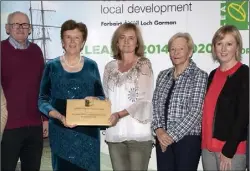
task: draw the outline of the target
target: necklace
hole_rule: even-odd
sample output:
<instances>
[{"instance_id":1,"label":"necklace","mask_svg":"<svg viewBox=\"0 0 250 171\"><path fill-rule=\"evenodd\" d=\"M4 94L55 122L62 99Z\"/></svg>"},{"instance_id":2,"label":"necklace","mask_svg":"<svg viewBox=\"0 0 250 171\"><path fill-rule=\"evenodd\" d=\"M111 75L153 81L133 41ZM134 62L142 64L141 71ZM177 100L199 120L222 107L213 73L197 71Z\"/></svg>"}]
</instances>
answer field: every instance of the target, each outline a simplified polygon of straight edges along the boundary
<instances>
[{"instance_id":1,"label":"necklace","mask_svg":"<svg viewBox=\"0 0 250 171\"><path fill-rule=\"evenodd\" d=\"M63 58L65 62L65 63L67 66L72 68L73 67L74 67L79 64L81 60L81 55L79 58L78 64L77 62L75 65L72 65L68 64L68 63L64 55L63 54Z\"/></svg>"}]
</instances>

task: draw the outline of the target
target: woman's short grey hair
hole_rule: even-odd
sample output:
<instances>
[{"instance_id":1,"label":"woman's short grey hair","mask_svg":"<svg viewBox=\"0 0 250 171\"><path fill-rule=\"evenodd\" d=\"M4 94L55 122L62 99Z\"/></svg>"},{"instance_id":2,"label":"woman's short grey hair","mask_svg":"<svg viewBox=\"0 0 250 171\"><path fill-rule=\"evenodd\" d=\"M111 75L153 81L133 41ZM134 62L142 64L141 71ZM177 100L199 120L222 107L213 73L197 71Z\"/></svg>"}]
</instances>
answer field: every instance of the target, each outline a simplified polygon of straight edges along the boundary
<instances>
[{"instance_id":1,"label":"woman's short grey hair","mask_svg":"<svg viewBox=\"0 0 250 171\"><path fill-rule=\"evenodd\" d=\"M188 50L192 52L193 52L194 44L193 40L190 34L185 32L184 33L180 32L177 33L171 37L169 41L168 42L168 51L170 52L171 47L174 40L178 38L184 38L187 42Z\"/></svg>"}]
</instances>

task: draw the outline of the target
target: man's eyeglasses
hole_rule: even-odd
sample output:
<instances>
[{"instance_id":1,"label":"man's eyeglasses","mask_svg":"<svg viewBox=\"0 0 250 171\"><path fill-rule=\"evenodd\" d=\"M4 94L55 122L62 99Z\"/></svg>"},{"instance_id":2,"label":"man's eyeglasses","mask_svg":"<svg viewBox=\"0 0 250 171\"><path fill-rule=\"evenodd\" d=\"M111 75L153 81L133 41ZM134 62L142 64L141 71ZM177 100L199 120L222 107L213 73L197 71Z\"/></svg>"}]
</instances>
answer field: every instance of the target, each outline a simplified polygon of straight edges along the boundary
<instances>
[{"instance_id":1,"label":"man's eyeglasses","mask_svg":"<svg viewBox=\"0 0 250 171\"><path fill-rule=\"evenodd\" d=\"M13 29L19 29L21 27L24 29L29 29L30 28L30 24L28 23L20 23L22 24L18 23L13 23L8 25L11 25Z\"/></svg>"}]
</instances>

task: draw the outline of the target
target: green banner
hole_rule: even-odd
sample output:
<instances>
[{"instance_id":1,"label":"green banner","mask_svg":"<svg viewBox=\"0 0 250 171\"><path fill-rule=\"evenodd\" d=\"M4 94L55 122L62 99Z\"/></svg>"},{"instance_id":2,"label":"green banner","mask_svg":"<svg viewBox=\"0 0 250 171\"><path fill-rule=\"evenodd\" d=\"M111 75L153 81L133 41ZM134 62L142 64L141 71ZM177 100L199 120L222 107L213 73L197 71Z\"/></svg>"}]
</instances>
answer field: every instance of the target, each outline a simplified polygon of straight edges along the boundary
<instances>
[{"instance_id":1,"label":"green banner","mask_svg":"<svg viewBox=\"0 0 250 171\"><path fill-rule=\"evenodd\" d=\"M247 1L227 1L223 3L221 3L221 14L222 16L221 25L234 25L240 30L248 30L249 20L249 14L248 16L249 11L248 10L249 6L249 2Z\"/></svg>"}]
</instances>

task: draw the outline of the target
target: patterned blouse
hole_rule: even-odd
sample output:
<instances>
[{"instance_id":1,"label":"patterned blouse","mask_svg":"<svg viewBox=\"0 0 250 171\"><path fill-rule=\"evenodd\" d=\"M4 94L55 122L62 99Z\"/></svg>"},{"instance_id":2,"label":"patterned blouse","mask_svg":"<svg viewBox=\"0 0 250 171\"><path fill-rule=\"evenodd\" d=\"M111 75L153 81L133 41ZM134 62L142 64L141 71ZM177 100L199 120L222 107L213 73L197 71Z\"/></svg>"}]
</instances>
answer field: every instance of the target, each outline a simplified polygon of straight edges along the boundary
<instances>
[{"instance_id":1,"label":"patterned blouse","mask_svg":"<svg viewBox=\"0 0 250 171\"><path fill-rule=\"evenodd\" d=\"M141 141L145 141L152 140L152 135L150 126L152 118L152 105L153 87L154 82L153 73L150 60L146 58L140 57L132 68L125 72L120 72L118 69L118 61L114 60L108 63L105 67L103 79L103 84L105 96L111 101L111 113L118 112L125 109L128 111L129 115L120 119L117 124L113 127L108 128L106 131L106 141L111 142L119 142L132 140Z\"/></svg>"}]
</instances>

